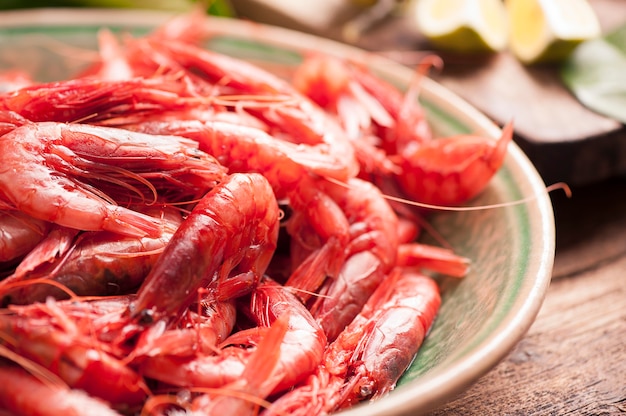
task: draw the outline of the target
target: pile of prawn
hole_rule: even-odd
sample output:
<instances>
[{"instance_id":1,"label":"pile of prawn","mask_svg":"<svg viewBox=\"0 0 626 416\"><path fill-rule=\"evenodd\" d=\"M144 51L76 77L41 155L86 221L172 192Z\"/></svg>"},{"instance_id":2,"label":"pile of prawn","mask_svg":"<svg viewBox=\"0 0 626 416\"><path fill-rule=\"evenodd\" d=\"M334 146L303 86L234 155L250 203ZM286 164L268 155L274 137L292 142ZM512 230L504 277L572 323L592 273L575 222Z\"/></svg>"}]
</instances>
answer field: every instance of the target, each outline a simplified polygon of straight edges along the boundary
<instances>
[{"instance_id":1,"label":"pile of prawn","mask_svg":"<svg viewBox=\"0 0 626 416\"><path fill-rule=\"evenodd\" d=\"M184 414L326 414L387 395L411 363L437 315L441 300L435 274L463 277L470 261L445 247L417 243L425 210L388 200L388 195L434 205L459 205L481 192L503 162L512 133L510 124L499 141L471 135L434 138L416 95L417 87L403 93L359 64L321 54L308 56L288 81L252 64L202 48L204 17L192 13L170 21L147 36L119 38L103 28L99 35L99 61L71 79L41 84L21 76L14 86L6 80L0 93L0 274L0 408L13 414L179 415Z\"/></svg>"}]
</instances>

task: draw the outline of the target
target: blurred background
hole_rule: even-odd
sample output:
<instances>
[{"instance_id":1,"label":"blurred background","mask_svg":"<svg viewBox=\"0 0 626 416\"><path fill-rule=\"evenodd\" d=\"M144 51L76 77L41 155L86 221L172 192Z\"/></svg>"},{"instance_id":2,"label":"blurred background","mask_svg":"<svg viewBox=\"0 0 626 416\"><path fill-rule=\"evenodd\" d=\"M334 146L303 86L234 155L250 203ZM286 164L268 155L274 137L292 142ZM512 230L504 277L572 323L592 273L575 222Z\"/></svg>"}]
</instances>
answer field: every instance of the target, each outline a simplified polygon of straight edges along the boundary
<instances>
[{"instance_id":1,"label":"blurred background","mask_svg":"<svg viewBox=\"0 0 626 416\"><path fill-rule=\"evenodd\" d=\"M17 9L47 7L90 7L123 8L142 8L159 9L177 11L183 11L188 9L193 6L195 2L191 0L0 0L0 9ZM233 14L228 0L216 0L207 3L207 11L212 14L229 16Z\"/></svg>"}]
</instances>

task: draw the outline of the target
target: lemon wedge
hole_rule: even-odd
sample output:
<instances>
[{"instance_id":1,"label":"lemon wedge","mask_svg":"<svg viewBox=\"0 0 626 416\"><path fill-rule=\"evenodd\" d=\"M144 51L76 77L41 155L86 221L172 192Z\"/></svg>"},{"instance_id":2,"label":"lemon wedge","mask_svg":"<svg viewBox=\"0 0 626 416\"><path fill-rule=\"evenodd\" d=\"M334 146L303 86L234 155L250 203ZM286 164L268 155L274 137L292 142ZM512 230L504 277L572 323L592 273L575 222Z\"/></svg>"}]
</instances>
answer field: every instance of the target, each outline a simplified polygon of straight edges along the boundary
<instances>
[{"instance_id":1,"label":"lemon wedge","mask_svg":"<svg viewBox=\"0 0 626 416\"><path fill-rule=\"evenodd\" d=\"M601 34L600 26L594 11L586 0L505 0L510 23L510 50L521 61L528 64L543 62L556 62L564 60L578 44L586 40L594 38Z\"/></svg>"},{"instance_id":2,"label":"lemon wedge","mask_svg":"<svg viewBox=\"0 0 626 416\"><path fill-rule=\"evenodd\" d=\"M437 47L444 50L467 53L493 52L502 50L506 46L508 30L506 10L501 0L413 0L409 14L414 18L417 29Z\"/></svg>"}]
</instances>

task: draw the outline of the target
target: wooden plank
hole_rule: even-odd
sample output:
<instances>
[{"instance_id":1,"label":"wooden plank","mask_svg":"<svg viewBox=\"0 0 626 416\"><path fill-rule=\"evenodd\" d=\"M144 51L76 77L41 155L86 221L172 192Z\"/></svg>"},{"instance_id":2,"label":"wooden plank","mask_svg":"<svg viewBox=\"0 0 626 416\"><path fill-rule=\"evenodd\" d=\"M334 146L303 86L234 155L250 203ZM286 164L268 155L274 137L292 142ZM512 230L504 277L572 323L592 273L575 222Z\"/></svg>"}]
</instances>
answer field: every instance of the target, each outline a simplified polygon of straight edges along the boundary
<instances>
[{"instance_id":1,"label":"wooden plank","mask_svg":"<svg viewBox=\"0 0 626 416\"><path fill-rule=\"evenodd\" d=\"M597 415L626 414L626 274L626 200L622 197L626 192L626 180L615 179L597 184L572 189L572 198L568 199L561 192L552 195L556 218L557 248L552 282L538 316L526 335L502 362L456 399L434 411L428 416L453 415L559 415L564 414Z\"/></svg>"},{"instance_id":2,"label":"wooden plank","mask_svg":"<svg viewBox=\"0 0 626 416\"><path fill-rule=\"evenodd\" d=\"M626 327L626 286L623 272L626 268L626 258L622 258L605 265L599 270L595 269L576 276L553 281L538 317L526 336L503 362L455 400L428 415L432 416L457 414L470 415L549 415L576 414L585 415L616 414L626 411Z\"/></svg>"}]
</instances>

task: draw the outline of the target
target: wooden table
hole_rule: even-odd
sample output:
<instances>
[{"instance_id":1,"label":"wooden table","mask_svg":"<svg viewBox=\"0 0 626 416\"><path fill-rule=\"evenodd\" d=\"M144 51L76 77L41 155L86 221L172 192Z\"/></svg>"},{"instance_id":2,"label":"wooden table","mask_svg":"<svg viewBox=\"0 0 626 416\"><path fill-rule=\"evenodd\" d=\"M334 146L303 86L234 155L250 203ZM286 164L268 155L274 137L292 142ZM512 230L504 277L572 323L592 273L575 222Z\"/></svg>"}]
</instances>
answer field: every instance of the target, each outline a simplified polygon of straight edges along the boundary
<instances>
[{"instance_id":1,"label":"wooden table","mask_svg":"<svg viewBox=\"0 0 626 416\"><path fill-rule=\"evenodd\" d=\"M456 399L432 412L428 416L459 415L608 415L626 414L626 197L626 179L619 178L581 188L574 188L571 200L556 192L552 197L555 211L557 235L557 250L551 285L537 318L526 335L502 362Z\"/></svg>"}]
</instances>

